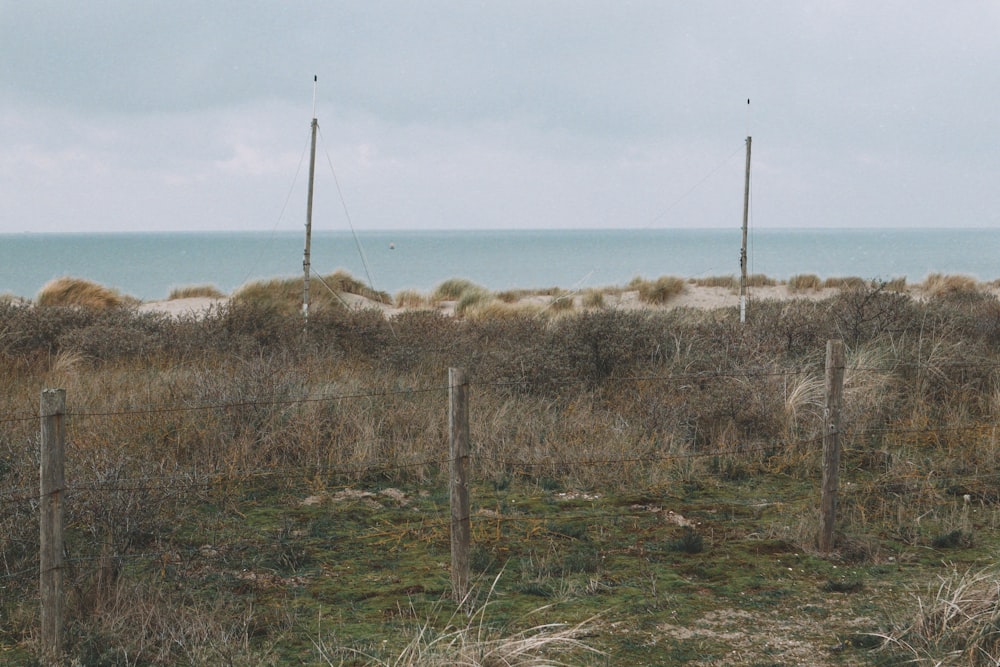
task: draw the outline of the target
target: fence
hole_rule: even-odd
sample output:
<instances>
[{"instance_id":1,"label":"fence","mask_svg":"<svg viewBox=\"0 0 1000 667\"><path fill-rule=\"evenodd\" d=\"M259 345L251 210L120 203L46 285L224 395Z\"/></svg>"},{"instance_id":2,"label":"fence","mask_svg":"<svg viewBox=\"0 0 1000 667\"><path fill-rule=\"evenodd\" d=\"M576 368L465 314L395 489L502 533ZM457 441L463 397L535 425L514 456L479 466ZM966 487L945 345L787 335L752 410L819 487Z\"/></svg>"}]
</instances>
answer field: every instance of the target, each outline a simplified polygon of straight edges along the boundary
<instances>
[{"instance_id":1,"label":"fence","mask_svg":"<svg viewBox=\"0 0 1000 667\"><path fill-rule=\"evenodd\" d=\"M68 558L63 520L68 506L67 491L109 494L126 490L140 494L152 489L166 493L191 494L232 483L232 478L217 474L200 476L182 472L173 477L162 475L154 479L116 479L113 473L85 488L64 477L67 434L66 418L73 414L63 390L44 390L41 395L40 464L40 486L37 497L23 489L4 492L8 502L37 502L40 531L38 556L41 654L44 661L57 662L64 639L65 597L64 580L67 570L86 560L98 562L98 568L106 567L110 556L104 551L89 558ZM447 529L451 539L451 594L458 603L467 597L471 576L471 550L476 536L470 494L470 463L489 458L488 452L477 457L471 450L470 422L479 417L470 407L470 384L462 369L448 370L448 454L439 458L402 462L399 467L446 467L449 471L449 519L424 520L391 533L368 533L367 538L391 537L402 540L407 532L430 531L436 535ZM827 348L822 437L793 444L808 447L822 441L822 482L814 503L819 519L814 532L819 551L828 553L836 547L835 531L840 484L842 427L841 422L845 367L843 347L839 341L830 341ZM684 452L665 452L613 459L576 460L577 465L600 467L630 464L654 464L657 460L714 459L751 452L752 448L740 445L735 447ZM298 466L234 471L235 478L296 476L304 478L324 468L319 461L315 466ZM128 554L133 559L165 566L196 554L179 554L175 548ZM929 424L925 430L898 434L903 438L947 437L950 430ZM378 392L360 392L332 397L302 399L323 402L379 398ZM531 520L496 513L481 521L498 527L502 521ZM509 467L543 467L549 463L505 461ZM8 571L1 578L9 581L27 576L28 570ZM225 403L210 408L224 412L247 404ZM210 545L199 548L197 555L206 557L215 548ZM131 414L102 415L107 418L135 418L141 411ZM88 527L96 540L103 539L100 527ZM352 472L341 465L332 469L338 474ZM992 429L991 423L962 428ZM446 388L433 388L425 391L435 394ZM690 377L673 379L686 382L698 379ZM648 382L650 378L635 378L636 383ZM399 393L411 393L418 390L408 389ZM729 371L716 377L733 375ZM759 445L762 451L771 445Z\"/></svg>"}]
</instances>

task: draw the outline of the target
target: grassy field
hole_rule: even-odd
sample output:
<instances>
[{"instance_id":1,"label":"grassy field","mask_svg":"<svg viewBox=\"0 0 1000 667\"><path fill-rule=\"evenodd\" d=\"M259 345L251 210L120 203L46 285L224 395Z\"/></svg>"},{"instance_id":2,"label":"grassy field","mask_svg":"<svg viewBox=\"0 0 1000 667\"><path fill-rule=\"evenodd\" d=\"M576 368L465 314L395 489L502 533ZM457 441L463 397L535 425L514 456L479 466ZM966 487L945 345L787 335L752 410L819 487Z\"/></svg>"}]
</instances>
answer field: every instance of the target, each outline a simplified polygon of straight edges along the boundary
<instances>
[{"instance_id":1,"label":"grassy field","mask_svg":"<svg viewBox=\"0 0 1000 667\"><path fill-rule=\"evenodd\" d=\"M1000 405L1000 303L973 283L940 278L940 288L921 302L884 284L847 281L831 298L754 302L743 326L736 312L675 309L613 310L594 297L587 308L505 311L502 316L450 317L418 307L387 320L380 312L350 310L333 299L311 314L308 326L279 298L242 297L199 318L139 313L128 299L73 306L0 303L0 360L6 381L0 394L0 522L0 662L32 665L38 642L38 398L43 387L67 390L67 664L94 665L803 665L994 665L1000 657L997 551L1000 547L996 418ZM448 487L447 368L464 367L471 376L473 593L459 605L451 599ZM817 552L825 347L832 337L847 347L841 494L834 553ZM653 281L652 303L677 288L671 281ZM470 289L457 283L435 297Z\"/></svg>"}]
</instances>

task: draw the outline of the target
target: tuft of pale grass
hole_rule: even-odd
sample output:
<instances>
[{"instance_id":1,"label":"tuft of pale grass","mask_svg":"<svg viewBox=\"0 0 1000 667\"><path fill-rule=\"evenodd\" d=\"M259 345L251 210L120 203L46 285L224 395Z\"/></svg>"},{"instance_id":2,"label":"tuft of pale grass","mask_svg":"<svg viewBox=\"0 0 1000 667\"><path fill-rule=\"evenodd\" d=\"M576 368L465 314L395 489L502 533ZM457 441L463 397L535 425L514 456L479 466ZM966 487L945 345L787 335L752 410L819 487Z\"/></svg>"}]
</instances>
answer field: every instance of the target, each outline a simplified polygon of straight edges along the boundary
<instances>
[{"instance_id":1,"label":"tuft of pale grass","mask_svg":"<svg viewBox=\"0 0 1000 667\"><path fill-rule=\"evenodd\" d=\"M831 277L826 279L823 283L823 287L849 290L850 289L861 289L867 287L868 283L862 278L855 276L850 276L846 277Z\"/></svg>"},{"instance_id":2,"label":"tuft of pale grass","mask_svg":"<svg viewBox=\"0 0 1000 667\"><path fill-rule=\"evenodd\" d=\"M395 301L395 306L402 308L422 308L428 306L428 300L426 296L415 290L402 290L396 294Z\"/></svg>"},{"instance_id":3,"label":"tuft of pale grass","mask_svg":"<svg viewBox=\"0 0 1000 667\"><path fill-rule=\"evenodd\" d=\"M188 286L176 288L169 293L168 300L173 300L189 298L211 298L218 299L225 298L225 294L213 285L200 285L196 286Z\"/></svg>"},{"instance_id":4,"label":"tuft of pale grass","mask_svg":"<svg viewBox=\"0 0 1000 667\"><path fill-rule=\"evenodd\" d=\"M907 281L905 277L897 277L883 282L885 291L898 292L905 292L907 288Z\"/></svg>"},{"instance_id":5,"label":"tuft of pale grass","mask_svg":"<svg viewBox=\"0 0 1000 667\"><path fill-rule=\"evenodd\" d=\"M592 289L585 292L582 297L582 306L587 309L603 309L606 305L605 299L603 291Z\"/></svg>"},{"instance_id":6,"label":"tuft of pale grass","mask_svg":"<svg viewBox=\"0 0 1000 667\"><path fill-rule=\"evenodd\" d=\"M582 638L595 633L594 617L577 624L551 623L536 625L524 630L516 630L503 626L498 627L489 614L495 589L502 573L495 578L485 601L465 617L463 611L473 604L475 591L470 592L447 621L443 630L434 629L435 618L430 618L416 628L414 635L398 655L385 659L350 648L328 647L322 639L314 643L320 658L327 665L341 665L346 657L361 658L368 667L451 667L458 665L465 667L555 667L578 664L582 654L604 656L603 652L587 644ZM532 612L536 615L550 608L543 607Z\"/></svg>"},{"instance_id":7,"label":"tuft of pale grass","mask_svg":"<svg viewBox=\"0 0 1000 667\"><path fill-rule=\"evenodd\" d=\"M633 279L629 286L638 291L640 301L651 304L663 305L686 291L686 283L683 279L672 276L662 276L654 281L650 281L640 278Z\"/></svg>"},{"instance_id":8,"label":"tuft of pale grass","mask_svg":"<svg viewBox=\"0 0 1000 667\"><path fill-rule=\"evenodd\" d=\"M959 294L974 293L979 291L979 282L974 278L966 275L931 273L925 280L922 286L926 296L933 298Z\"/></svg>"},{"instance_id":9,"label":"tuft of pale grass","mask_svg":"<svg viewBox=\"0 0 1000 667\"><path fill-rule=\"evenodd\" d=\"M302 309L303 283L301 278L277 279L251 282L238 289L232 299L238 303L251 303L286 314L294 314ZM343 271L337 271L326 276L313 275L310 281L310 308L315 310L345 308L346 303L341 295L345 293L358 295L379 303L392 304L392 299L387 293L375 291Z\"/></svg>"},{"instance_id":10,"label":"tuft of pale grass","mask_svg":"<svg viewBox=\"0 0 1000 667\"><path fill-rule=\"evenodd\" d=\"M747 280L747 287L769 287L777 285L777 281L763 274L751 274Z\"/></svg>"},{"instance_id":11,"label":"tuft of pale grass","mask_svg":"<svg viewBox=\"0 0 1000 667\"><path fill-rule=\"evenodd\" d=\"M1000 663L1000 578L994 568L961 573L956 570L945 576L940 576L937 584L930 586L924 594L915 596L913 611L908 614L910 620L879 636L884 640L886 646L911 655L914 663L980 666L994 666Z\"/></svg>"},{"instance_id":12,"label":"tuft of pale grass","mask_svg":"<svg viewBox=\"0 0 1000 667\"><path fill-rule=\"evenodd\" d=\"M392 304L392 298L385 292L376 290L343 270L338 270L326 276L319 277L318 280L330 290L361 296L376 302L384 304Z\"/></svg>"},{"instance_id":13,"label":"tuft of pale grass","mask_svg":"<svg viewBox=\"0 0 1000 667\"><path fill-rule=\"evenodd\" d=\"M815 291L820 289L823 285L822 280L816 274L798 274L790 277L787 282L788 287L792 292L807 291Z\"/></svg>"},{"instance_id":14,"label":"tuft of pale grass","mask_svg":"<svg viewBox=\"0 0 1000 667\"><path fill-rule=\"evenodd\" d=\"M100 310L105 310L123 307L132 301L115 290L84 279L75 278L66 276L55 279L43 286L36 299L37 306L69 306Z\"/></svg>"},{"instance_id":15,"label":"tuft of pale grass","mask_svg":"<svg viewBox=\"0 0 1000 667\"><path fill-rule=\"evenodd\" d=\"M468 288L461 293L456 303L455 312L456 316L465 316L470 310L479 309L496 300L492 293L484 288L474 286Z\"/></svg>"},{"instance_id":16,"label":"tuft of pale grass","mask_svg":"<svg viewBox=\"0 0 1000 667\"><path fill-rule=\"evenodd\" d=\"M302 309L303 288L302 279L276 279L253 281L239 288L233 295L232 299L236 304L243 303L252 304L286 314L294 314ZM318 299L313 293L318 290L311 290L311 306L316 304Z\"/></svg>"},{"instance_id":17,"label":"tuft of pale grass","mask_svg":"<svg viewBox=\"0 0 1000 667\"><path fill-rule=\"evenodd\" d=\"M731 289L735 289L739 288L739 280L733 275L725 276L712 276L697 278L693 280L694 284L701 287L719 287Z\"/></svg>"},{"instance_id":18,"label":"tuft of pale grass","mask_svg":"<svg viewBox=\"0 0 1000 667\"><path fill-rule=\"evenodd\" d=\"M437 302L442 301L458 301L466 291L485 291L485 289L469 280L461 278L452 278L443 282L436 287L432 295L432 300Z\"/></svg>"},{"instance_id":19,"label":"tuft of pale grass","mask_svg":"<svg viewBox=\"0 0 1000 667\"><path fill-rule=\"evenodd\" d=\"M549 309L556 312L563 312L573 310L575 303L573 293L563 292L552 298L548 305Z\"/></svg>"}]
</instances>

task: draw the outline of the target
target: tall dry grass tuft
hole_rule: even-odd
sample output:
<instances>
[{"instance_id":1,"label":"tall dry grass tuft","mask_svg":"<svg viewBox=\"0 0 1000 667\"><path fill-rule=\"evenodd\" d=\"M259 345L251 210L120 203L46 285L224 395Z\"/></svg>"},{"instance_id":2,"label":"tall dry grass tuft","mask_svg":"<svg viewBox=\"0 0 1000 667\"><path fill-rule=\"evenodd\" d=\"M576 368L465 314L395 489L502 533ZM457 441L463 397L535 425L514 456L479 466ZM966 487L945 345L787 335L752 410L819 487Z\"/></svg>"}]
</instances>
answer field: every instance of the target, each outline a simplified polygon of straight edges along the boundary
<instances>
[{"instance_id":1,"label":"tall dry grass tuft","mask_svg":"<svg viewBox=\"0 0 1000 667\"><path fill-rule=\"evenodd\" d=\"M581 301L583 308L590 309L601 309L605 308L606 304L605 296L603 291L596 289L589 289L583 293Z\"/></svg>"},{"instance_id":2,"label":"tall dry grass tuft","mask_svg":"<svg viewBox=\"0 0 1000 667\"><path fill-rule=\"evenodd\" d=\"M1000 578L994 568L984 570L960 572L956 570L939 578L938 583L929 587L925 593L914 596L914 608L907 613L908 620L898 622L888 632L881 635L887 647L911 656L913 663L959 665L993 667L1000 663Z\"/></svg>"},{"instance_id":3,"label":"tall dry grass tuft","mask_svg":"<svg viewBox=\"0 0 1000 667\"><path fill-rule=\"evenodd\" d=\"M654 281L650 281L640 278L635 279L628 285L638 291L640 302L662 306L686 291L686 283L683 279L672 276L662 276Z\"/></svg>"},{"instance_id":4,"label":"tall dry grass tuft","mask_svg":"<svg viewBox=\"0 0 1000 667\"><path fill-rule=\"evenodd\" d=\"M750 274L747 281L748 287L768 287L777 285L777 281L763 274Z\"/></svg>"},{"instance_id":5,"label":"tall dry grass tuft","mask_svg":"<svg viewBox=\"0 0 1000 667\"><path fill-rule=\"evenodd\" d=\"M818 291L823 285L822 280L816 274L798 274L790 277L787 282L788 287L792 292L811 291Z\"/></svg>"},{"instance_id":6,"label":"tall dry grass tuft","mask_svg":"<svg viewBox=\"0 0 1000 667\"><path fill-rule=\"evenodd\" d=\"M712 276L697 278L693 281L695 285L703 287L719 287L731 289L739 289L739 279L731 274L727 276Z\"/></svg>"},{"instance_id":7,"label":"tall dry grass tuft","mask_svg":"<svg viewBox=\"0 0 1000 667\"><path fill-rule=\"evenodd\" d=\"M830 277L824 280L822 287L831 288L846 290L854 290L864 288L868 283L862 278L855 276L850 276L846 277Z\"/></svg>"},{"instance_id":8,"label":"tall dry grass tuft","mask_svg":"<svg viewBox=\"0 0 1000 667\"><path fill-rule=\"evenodd\" d=\"M461 278L452 278L443 282L437 286L432 294L432 300L439 302L442 301L458 301L466 291L485 291L485 289L469 280Z\"/></svg>"},{"instance_id":9,"label":"tall dry grass tuft","mask_svg":"<svg viewBox=\"0 0 1000 667\"><path fill-rule=\"evenodd\" d=\"M399 654L384 658L351 648L331 646L321 637L314 643L320 658L327 665L342 665L346 659L361 659L367 667L452 667L458 665L465 667L554 667L577 664L583 655L604 656L603 652L587 644L583 639L596 631L594 617L577 624L548 623L521 630L499 625L491 618L492 601L501 573L493 582L483 603L478 605L466 618L463 610L474 603L477 591L473 590L445 622L443 629L436 629L437 618L430 618L417 627L412 638Z\"/></svg>"},{"instance_id":10,"label":"tall dry grass tuft","mask_svg":"<svg viewBox=\"0 0 1000 667\"><path fill-rule=\"evenodd\" d=\"M939 298L967 294L973 294L981 290L978 281L970 276L960 275L946 275L938 273L931 273L923 282L922 287L926 295L930 298Z\"/></svg>"},{"instance_id":11,"label":"tall dry grass tuft","mask_svg":"<svg viewBox=\"0 0 1000 667\"><path fill-rule=\"evenodd\" d=\"M413 309L420 308L426 308L429 304L429 300L425 295L416 290L402 290L395 295L394 303L397 307Z\"/></svg>"},{"instance_id":12,"label":"tall dry grass tuft","mask_svg":"<svg viewBox=\"0 0 1000 667\"><path fill-rule=\"evenodd\" d=\"M338 270L326 276L321 276L317 278L326 289L338 292L357 295L378 303L387 304L392 304L393 300L389 294L383 291L378 291L343 270Z\"/></svg>"},{"instance_id":13,"label":"tall dry grass tuft","mask_svg":"<svg viewBox=\"0 0 1000 667\"><path fill-rule=\"evenodd\" d=\"M251 282L239 288L231 299L237 304L249 304L287 316L301 312L303 296L303 282L301 278L290 278ZM310 281L310 313L343 310L348 304L342 294L353 294L378 303L390 304L392 300L388 293L374 291L342 270L326 276L314 275Z\"/></svg>"},{"instance_id":14,"label":"tall dry grass tuft","mask_svg":"<svg viewBox=\"0 0 1000 667\"><path fill-rule=\"evenodd\" d=\"M465 289L460 295L455 306L455 315L461 317L488 306L492 302L496 300L492 293L484 288L474 286Z\"/></svg>"},{"instance_id":15,"label":"tall dry grass tuft","mask_svg":"<svg viewBox=\"0 0 1000 667\"><path fill-rule=\"evenodd\" d=\"M189 298L205 298L222 299L226 296L223 292L213 285L196 285L176 288L172 289L169 294L168 300L173 300Z\"/></svg>"},{"instance_id":16,"label":"tall dry grass tuft","mask_svg":"<svg viewBox=\"0 0 1000 667\"><path fill-rule=\"evenodd\" d=\"M98 310L120 308L136 301L124 296L115 290L84 279L68 277L61 277L51 281L42 288L36 298L36 303L40 306L67 306Z\"/></svg>"}]
</instances>

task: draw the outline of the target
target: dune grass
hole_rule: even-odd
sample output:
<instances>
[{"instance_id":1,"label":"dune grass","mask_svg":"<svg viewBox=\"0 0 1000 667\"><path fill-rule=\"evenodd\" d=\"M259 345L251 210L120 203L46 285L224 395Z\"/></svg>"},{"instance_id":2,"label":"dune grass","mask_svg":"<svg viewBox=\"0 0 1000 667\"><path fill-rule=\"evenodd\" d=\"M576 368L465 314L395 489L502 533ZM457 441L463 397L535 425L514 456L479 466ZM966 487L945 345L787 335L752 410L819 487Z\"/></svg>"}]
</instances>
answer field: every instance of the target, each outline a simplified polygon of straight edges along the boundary
<instances>
[{"instance_id":1,"label":"dune grass","mask_svg":"<svg viewBox=\"0 0 1000 667\"><path fill-rule=\"evenodd\" d=\"M121 295L118 291L87 280L70 277L63 277L52 280L41 288L35 300L38 306L68 306L99 310L120 308L137 300Z\"/></svg>"},{"instance_id":2,"label":"dune grass","mask_svg":"<svg viewBox=\"0 0 1000 667\"><path fill-rule=\"evenodd\" d=\"M172 289L167 300L173 300L189 298L204 298L221 299L227 297L223 292L213 285L197 285L176 288Z\"/></svg>"},{"instance_id":3,"label":"dune grass","mask_svg":"<svg viewBox=\"0 0 1000 667\"><path fill-rule=\"evenodd\" d=\"M818 291L823 285L822 280L816 274L798 274L790 277L787 282L788 289L794 292L805 291Z\"/></svg>"},{"instance_id":4,"label":"dune grass","mask_svg":"<svg viewBox=\"0 0 1000 667\"><path fill-rule=\"evenodd\" d=\"M669 302L686 291L686 281L680 278L672 276L663 276L651 281L639 277L634 279L629 283L629 287L638 291L640 301L648 304L663 305Z\"/></svg>"}]
</instances>

